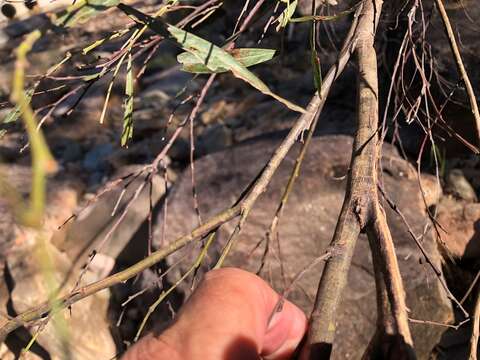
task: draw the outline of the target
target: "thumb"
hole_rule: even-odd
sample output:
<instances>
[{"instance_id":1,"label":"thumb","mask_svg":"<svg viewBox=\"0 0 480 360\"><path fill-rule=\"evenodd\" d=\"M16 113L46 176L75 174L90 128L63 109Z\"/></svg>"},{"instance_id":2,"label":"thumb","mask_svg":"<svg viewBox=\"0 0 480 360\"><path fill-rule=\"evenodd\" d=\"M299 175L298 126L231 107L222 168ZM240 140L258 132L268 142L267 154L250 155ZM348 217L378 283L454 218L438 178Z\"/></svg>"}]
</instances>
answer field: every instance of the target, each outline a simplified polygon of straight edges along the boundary
<instances>
[{"instance_id":1,"label":"thumb","mask_svg":"<svg viewBox=\"0 0 480 360\"><path fill-rule=\"evenodd\" d=\"M303 312L291 302L285 300L280 308L276 310L280 297L267 283L254 274L236 268L225 268L209 272L180 312L174 324L162 334L156 337L152 335L147 336L129 350L124 359L131 360L168 358L169 360L198 359L202 358L216 360L257 359L261 356L270 360L288 359L293 353L306 331L307 321Z\"/></svg>"}]
</instances>

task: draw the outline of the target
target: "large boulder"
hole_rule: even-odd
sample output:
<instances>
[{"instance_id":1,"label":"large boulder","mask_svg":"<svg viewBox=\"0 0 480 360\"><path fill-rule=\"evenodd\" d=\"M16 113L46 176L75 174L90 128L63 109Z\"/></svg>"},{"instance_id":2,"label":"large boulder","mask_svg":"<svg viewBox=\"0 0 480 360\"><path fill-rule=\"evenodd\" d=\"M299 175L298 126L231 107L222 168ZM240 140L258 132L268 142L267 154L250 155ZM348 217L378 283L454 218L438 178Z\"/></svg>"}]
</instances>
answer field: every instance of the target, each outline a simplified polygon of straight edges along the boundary
<instances>
[{"instance_id":1,"label":"large boulder","mask_svg":"<svg viewBox=\"0 0 480 360\"><path fill-rule=\"evenodd\" d=\"M326 136L313 139L298 179L279 224L279 243L272 241L262 266L262 257L266 244L265 236L296 158L299 147L291 151L278 170L266 192L260 197L227 260L226 265L237 266L256 272L261 268L260 275L281 293L296 274L325 252L331 240L343 200L353 138L345 136ZM251 142L228 150L203 157L195 163L196 185L200 214L204 220L234 203L245 188L264 166L278 144L275 139ZM365 235L360 235L340 307L337 335L333 351L333 359L359 359L374 331L376 315L375 289L370 250ZM434 273L424 260L401 220L386 206L388 220L394 241L407 293L407 303L412 318L446 323L453 319L451 305ZM417 178L410 165L400 157L391 145L383 146L383 183L388 195L401 209L414 232L421 235L428 221ZM160 214L154 239L157 248L165 245L196 227L199 223L193 205L190 169L179 178L169 198L165 224L163 220L164 214ZM288 297L308 314L312 308L323 264L319 264L301 278ZM419 358L426 359L444 331L441 327L418 324L411 324L415 345ZM197 242L169 257L168 265L176 264L169 274L171 280L176 279L190 267L200 248ZM207 270L213 266L237 220L233 220L221 227L218 237L200 272ZM439 267L441 260L435 241L428 231L421 240L432 261ZM438 200L439 190L430 178L422 177L429 204ZM181 289L188 297L191 281L187 281Z\"/></svg>"}]
</instances>

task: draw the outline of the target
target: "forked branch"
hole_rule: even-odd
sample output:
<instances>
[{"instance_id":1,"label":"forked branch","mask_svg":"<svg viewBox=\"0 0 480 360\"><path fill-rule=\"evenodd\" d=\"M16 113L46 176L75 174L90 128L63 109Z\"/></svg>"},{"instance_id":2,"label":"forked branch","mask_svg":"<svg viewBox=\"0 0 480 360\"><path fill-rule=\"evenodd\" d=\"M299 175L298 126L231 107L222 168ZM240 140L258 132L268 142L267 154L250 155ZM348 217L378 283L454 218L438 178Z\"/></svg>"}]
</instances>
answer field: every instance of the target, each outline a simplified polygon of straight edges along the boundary
<instances>
[{"instance_id":1,"label":"forked branch","mask_svg":"<svg viewBox=\"0 0 480 360\"><path fill-rule=\"evenodd\" d=\"M336 329L336 317L341 295L345 287L350 266L357 239L361 231L368 230L374 263L378 302L378 330L368 349L369 354L378 353L379 348L377 344L388 335L400 340L401 350L406 354L405 359L414 358L411 335L409 330L405 302L405 295L391 237L385 217L378 199L377 186L378 181L377 168L380 152L380 143L378 133L378 93L377 58L374 46L374 38L382 6L382 0L365 0L355 36L359 78L358 89L358 109L357 130L355 136L345 199L330 247L332 255L328 260L323 271L311 317L307 344L303 351L303 357L311 359L328 359L331 353Z\"/></svg>"}]
</instances>

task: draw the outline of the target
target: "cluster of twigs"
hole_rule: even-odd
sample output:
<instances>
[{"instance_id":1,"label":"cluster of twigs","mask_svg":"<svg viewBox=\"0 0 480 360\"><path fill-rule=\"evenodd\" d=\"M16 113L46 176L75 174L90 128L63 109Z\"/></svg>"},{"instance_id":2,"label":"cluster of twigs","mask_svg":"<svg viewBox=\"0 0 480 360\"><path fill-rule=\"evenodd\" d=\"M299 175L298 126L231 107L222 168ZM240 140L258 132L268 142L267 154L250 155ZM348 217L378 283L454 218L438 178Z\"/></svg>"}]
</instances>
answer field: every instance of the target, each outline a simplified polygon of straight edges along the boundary
<instances>
[{"instance_id":1,"label":"cluster of twigs","mask_svg":"<svg viewBox=\"0 0 480 360\"><path fill-rule=\"evenodd\" d=\"M363 0L355 6L351 26L336 60L323 79L314 53L314 72L318 89L305 110L281 99L284 104L302 113L262 170L234 205L205 220L200 217L194 194L199 224L194 230L149 255L131 267L89 285L81 286L79 278L74 289L66 295L34 308L7 321L0 329L0 340L22 325L50 316L52 312L71 307L75 303L97 292L126 281L158 263L174 252L195 241L206 240L203 250L190 269L152 305L137 334L137 339L148 317L159 303L182 281L201 264L206 251L221 225L237 217L237 224L230 236L215 267L222 266L258 199L266 189L282 161L304 131L309 131L267 235L267 240L276 234L276 228L289 195L299 174L302 161L332 85L355 54L358 74L358 117L344 203L331 244L322 260L326 260L310 321L308 339L303 350L306 357L313 359L329 357L335 337L335 321L341 295L345 286L356 241L361 231L366 231L372 253L377 293L377 330L365 353L365 358L381 357L394 351L406 359L416 358L409 328L405 294L393 243L380 197L384 196L378 176L381 147L387 128L387 110L382 123L379 122L378 69L374 41L383 5L381 0ZM107 59L90 69L86 75L59 77L52 75L73 56L69 54L42 78L59 81L67 81L72 88L56 102L36 110L44 114L39 123L39 128L61 103L71 96L79 96L70 113L94 83L108 74L112 74L99 122L104 120L115 77L127 61L127 81L133 81L132 62L146 54L145 60L135 78L143 74L147 63L154 55L161 41L168 37L163 28L153 36L143 37L147 30L158 28L157 18L167 13L187 8L175 1L161 7L151 18L120 3L119 7L138 22L84 48L81 53L86 54L109 40L126 37L125 43ZM437 106L430 89L434 66L430 63L428 74L424 54L418 55L416 39L420 39L422 52L426 49L425 33L427 25L423 18L420 36L416 32L414 24L418 8L422 6L421 0L414 0L409 5L406 30L399 51L388 96L387 109L393 96L395 104L394 120L401 111L407 119L422 124L425 132L425 142L433 140L432 127L438 123L451 132L442 116L443 105ZM84 272L95 255L108 240L128 212L130 206L158 172L169 150L186 126L190 126L191 146L192 185L195 185L193 158L193 126L200 108L217 76L214 71L195 98L195 103L188 115L177 127L155 159L136 173L108 184L102 193L110 191L119 186L129 187L138 176L146 174L145 180L135 191L112 228L91 255ZM478 132L480 128L480 119L473 92L441 0L436 0L453 52L456 63L468 93ZM234 32L222 49L227 52L235 48L237 39L246 31L266 1L257 1L247 13L249 4L247 0ZM215 12L222 3L217 0L209 0L198 6L187 6L192 11L175 26L180 29L192 24L197 25ZM411 58L422 84L419 97L411 99L410 83L405 82L403 65ZM413 237L427 261L436 273L450 298L468 315L451 293L413 232ZM132 110L126 101L124 122L125 144L131 133ZM265 93L276 96L234 67L230 70L238 77ZM475 314L475 330L471 348L476 348L478 337L478 310ZM454 136L478 154L478 148L452 131ZM427 124L423 124L417 114L427 108ZM314 22L323 19L315 15L315 0L311 17L305 19ZM286 10L278 23L288 22L290 14ZM428 113L429 105L433 107L434 119ZM437 226L431 213L432 225ZM31 92L34 95L38 81Z\"/></svg>"}]
</instances>

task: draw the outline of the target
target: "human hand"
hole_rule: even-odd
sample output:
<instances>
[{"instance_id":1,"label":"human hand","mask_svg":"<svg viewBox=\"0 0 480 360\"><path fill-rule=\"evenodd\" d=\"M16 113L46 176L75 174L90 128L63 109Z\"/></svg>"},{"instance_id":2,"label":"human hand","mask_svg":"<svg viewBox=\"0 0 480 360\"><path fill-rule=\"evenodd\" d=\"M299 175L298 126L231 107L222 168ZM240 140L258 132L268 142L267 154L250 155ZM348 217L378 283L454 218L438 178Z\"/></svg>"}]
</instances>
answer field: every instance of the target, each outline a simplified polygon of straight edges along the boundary
<instances>
[{"instance_id":1,"label":"human hand","mask_svg":"<svg viewBox=\"0 0 480 360\"><path fill-rule=\"evenodd\" d=\"M282 309L271 317L280 297L268 284L256 275L233 267L210 271L180 311L173 325L157 336L151 334L146 336L128 350L123 360L154 360L158 359L179 360L201 359L212 360L245 360L261 358L275 360L290 358L306 332L307 320L303 312L291 302L285 300Z\"/></svg>"}]
</instances>

